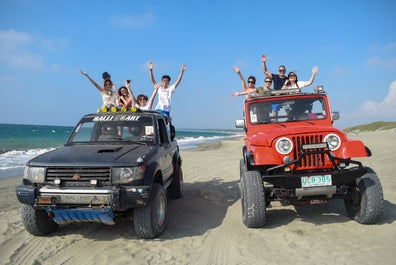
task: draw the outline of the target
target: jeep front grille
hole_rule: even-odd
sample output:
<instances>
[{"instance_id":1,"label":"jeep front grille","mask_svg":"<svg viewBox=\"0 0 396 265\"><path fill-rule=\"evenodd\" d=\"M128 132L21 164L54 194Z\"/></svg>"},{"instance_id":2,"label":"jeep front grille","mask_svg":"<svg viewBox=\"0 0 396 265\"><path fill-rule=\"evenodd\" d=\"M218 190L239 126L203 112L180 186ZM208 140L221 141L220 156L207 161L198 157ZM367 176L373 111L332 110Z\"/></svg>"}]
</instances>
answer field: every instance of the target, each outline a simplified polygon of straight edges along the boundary
<instances>
[{"instance_id":1,"label":"jeep front grille","mask_svg":"<svg viewBox=\"0 0 396 265\"><path fill-rule=\"evenodd\" d=\"M100 183L104 184L105 183L110 183L111 179L111 168L106 167L104 168L75 168L61 167L59 168L48 168L46 174L46 181L51 182L56 181L54 180L59 179L64 185L68 186L73 183L78 184L78 186L84 186L83 183L89 184L91 180L96 180Z\"/></svg>"},{"instance_id":2,"label":"jeep front grille","mask_svg":"<svg viewBox=\"0 0 396 265\"><path fill-rule=\"evenodd\" d=\"M317 168L321 168L325 167L325 154L322 152L317 152L322 149L314 149L309 151L313 153L303 156L299 164L298 165L298 169L301 170L312 169ZM305 144L310 144L323 143L324 136L320 134L311 134L313 135L308 135L292 137L292 139L294 146L293 153L294 159L297 159L300 153L305 151L300 147Z\"/></svg>"}]
</instances>

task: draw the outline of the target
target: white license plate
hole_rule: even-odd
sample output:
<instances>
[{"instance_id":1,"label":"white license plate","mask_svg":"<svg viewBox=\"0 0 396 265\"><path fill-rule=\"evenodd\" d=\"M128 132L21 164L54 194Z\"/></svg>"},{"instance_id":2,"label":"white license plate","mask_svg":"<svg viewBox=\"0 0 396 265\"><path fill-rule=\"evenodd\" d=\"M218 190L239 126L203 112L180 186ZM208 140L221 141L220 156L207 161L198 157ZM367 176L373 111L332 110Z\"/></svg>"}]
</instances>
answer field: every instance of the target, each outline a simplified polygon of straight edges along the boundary
<instances>
[{"instance_id":1,"label":"white license plate","mask_svg":"<svg viewBox=\"0 0 396 265\"><path fill-rule=\"evenodd\" d=\"M310 187L327 186L331 186L332 184L332 180L331 175L321 175L319 176L313 176L301 177L301 186L304 187Z\"/></svg>"}]
</instances>

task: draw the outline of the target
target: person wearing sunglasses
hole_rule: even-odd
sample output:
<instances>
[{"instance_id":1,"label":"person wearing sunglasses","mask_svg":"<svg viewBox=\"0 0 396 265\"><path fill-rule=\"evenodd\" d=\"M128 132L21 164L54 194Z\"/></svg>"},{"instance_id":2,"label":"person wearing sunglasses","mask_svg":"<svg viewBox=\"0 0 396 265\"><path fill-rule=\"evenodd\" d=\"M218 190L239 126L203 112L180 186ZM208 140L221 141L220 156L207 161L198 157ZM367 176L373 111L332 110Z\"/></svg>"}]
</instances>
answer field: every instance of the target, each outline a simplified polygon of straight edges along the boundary
<instances>
[{"instance_id":1,"label":"person wearing sunglasses","mask_svg":"<svg viewBox=\"0 0 396 265\"><path fill-rule=\"evenodd\" d=\"M272 81L270 78L266 77L264 81L264 87L259 87L254 90L248 89L244 91L240 92L234 92L232 95L234 96L247 95L248 99L249 97L264 96L269 95L271 88Z\"/></svg>"},{"instance_id":2,"label":"person wearing sunglasses","mask_svg":"<svg viewBox=\"0 0 396 265\"><path fill-rule=\"evenodd\" d=\"M296 76L295 72L290 72L288 75L288 79L282 88L283 89L298 89L301 91L302 88L309 86L313 83L315 78L318 71L318 66L314 66L312 70L312 74L309 80L310 81L298 81L297 74Z\"/></svg>"},{"instance_id":3,"label":"person wearing sunglasses","mask_svg":"<svg viewBox=\"0 0 396 265\"><path fill-rule=\"evenodd\" d=\"M256 91L255 82L256 84L256 78L253 76L252 75L248 77L248 80L247 85L243 76L240 71L239 67L235 66L234 67L234 71L237 73L241 80L242 84L242 90L243 90L242 94L239 94L239 92L235 92L234 91L233 96L246 95L250 92L252 92Z\"/></svg>"},{"instance_id":4,"label":"person wearing sunglasses","mask_svg":"<svg viewBox=\"0 0 396 265\"><path fill-rule=\"evenodd\" d=\"M149 100L148 97L148 96L143 94L139 94L135 100L135 98L133 92L131 88L131 81L129 80L127 80L125 84L125 86L127 89L129 93L131 101L131 105L136 107L142 110L151 110L152 108L153 103L158 91L158 89L160 86L160 84L156 84L154 87L154 89L150 98Z\"/></svg>"},{"instance_id":5,"label":"person wearing sunglasses","mask_svg":"<svg viewBox=\"0 0 396 265\"><path fill-rule=\"evenodd\" d=\"M273 87L274 90L281 90L287 80L286 73L286 68L284 65L280 65L278 68L278 74L273 73L269 72L266 65L267 57L266 55L262 55L262 65L264 74L269 78L272 79L274 84Z\"/></svg>"}]
</instances>

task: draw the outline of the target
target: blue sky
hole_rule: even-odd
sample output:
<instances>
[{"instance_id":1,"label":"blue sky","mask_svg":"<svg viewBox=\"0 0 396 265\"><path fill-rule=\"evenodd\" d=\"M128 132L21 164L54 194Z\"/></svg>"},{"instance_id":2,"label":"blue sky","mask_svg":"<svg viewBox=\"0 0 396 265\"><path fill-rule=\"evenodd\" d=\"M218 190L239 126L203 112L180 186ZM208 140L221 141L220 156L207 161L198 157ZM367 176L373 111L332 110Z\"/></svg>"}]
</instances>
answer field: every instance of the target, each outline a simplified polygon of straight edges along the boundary
<instances>
[{"instance_id":1,"label":"blue sky","mask_svg":"<svg viewBox=\"0 0 396 265\"><path fill-rule=\"evenodd\" d=\"M248 1L211 0L203 1L161 1L149 0L119 1L101 0L91 1L59 0L0 0L0 123L56 125L73 125L86 113L94 112L101 103L100 94L78 70L85 70L100 84L103 71L109 71L117 87L130 78L135 93L151 94L152 87L149 77L148 62L155 62L154 73L158 81L163 74L169 74L175 82L182 64L188 65L184 77L173 97L171 115L177 128L234 129L234 120L242 118L243 97L231 97L232 92L241 90L241 83L232 66L238 65L244 76L254 75L257 79L257 85L262 86L264 78L261 65L261 54L268 55L267 65L270 71L275 73L280 64L286 65L288 71L296 71L299 80L308 80L313 66L318 65L319 71L313 85L305 90L310 91L315 85L324 85L331 100L332 111L340 111L341 119L334 124L340 128L381 120L396 121L396 21L394 14L396 7L394 0L309 1Z\"/></svg>"}]
</instances>

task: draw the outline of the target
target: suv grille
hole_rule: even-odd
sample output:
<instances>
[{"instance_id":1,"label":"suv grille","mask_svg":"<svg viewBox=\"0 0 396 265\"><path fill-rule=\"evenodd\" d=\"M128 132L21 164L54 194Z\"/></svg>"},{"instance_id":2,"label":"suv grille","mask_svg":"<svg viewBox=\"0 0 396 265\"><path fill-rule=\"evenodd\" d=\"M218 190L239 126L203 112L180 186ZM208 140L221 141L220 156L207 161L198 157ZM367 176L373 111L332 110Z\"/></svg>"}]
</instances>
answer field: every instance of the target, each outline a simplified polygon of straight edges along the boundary
<instances>
[{"instance_id":1,"label":"suv grille","mask_svg":"<svg viewBox=\"0 0 396 265\"><path fill-rule=\"evenodd\" d=\"M111 177L111 168L106 167L104 168L69 168L65 167L63 168L48 168L46 174L46 181L52 182L56 179L61 179L62 183L67 185L73 183L79 183L78 187L85 182L89 185L90 181L94 179L103 184L106 183L110 183Z\"/></svg>"},{"instance_id":2,"label":"suv grille","mask_svg":"<svg viewBox=\"0 0 396 265\"><path fill-rule=\"evenodd\" d=\"M294 146L293 155L295 159L298 158L299 154L304 151L301 148L302 145L307 144L323 143L324 136L320 134L314 134L312 135L306 135L302 136L292 137L292 139ZM325 154L318 152L319 153L314 153L303 156L299 165L298 169L305 170L303 169L325 168ZM313 152L322 150L323 149L314 149L309 151Z\"/></svg>"}]
</instances>

